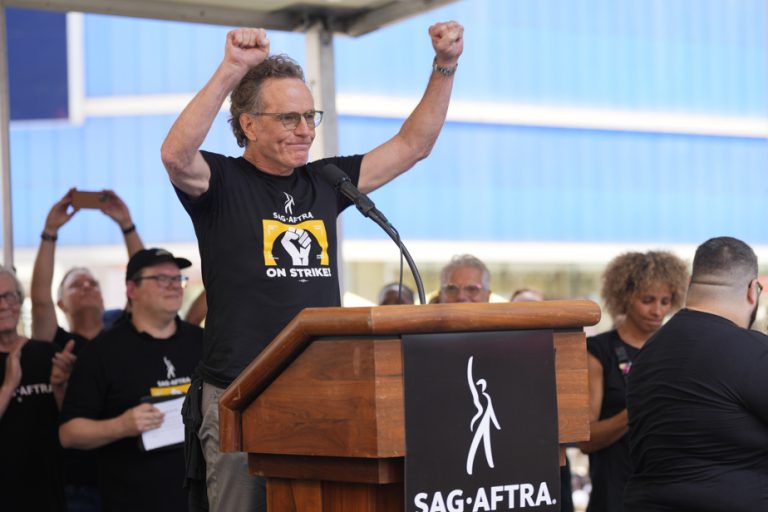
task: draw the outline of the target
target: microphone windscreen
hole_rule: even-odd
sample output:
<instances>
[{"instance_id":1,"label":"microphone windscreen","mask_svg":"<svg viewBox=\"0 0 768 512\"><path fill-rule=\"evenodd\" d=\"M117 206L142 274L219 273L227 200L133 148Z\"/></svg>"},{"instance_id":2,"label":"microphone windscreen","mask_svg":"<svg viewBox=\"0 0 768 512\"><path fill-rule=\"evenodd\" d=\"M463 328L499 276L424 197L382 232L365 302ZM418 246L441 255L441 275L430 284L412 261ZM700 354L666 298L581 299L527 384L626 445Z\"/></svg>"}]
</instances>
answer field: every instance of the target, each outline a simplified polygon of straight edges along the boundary
<instances>
[{"instance_id":1,"label":"microphone windscreen","mask_svg":"<svg viewBox=\"0 0 768 512\"><path fill-rule=\"evenodd\" d=\"M321 168L319 172L322 177L333 187L338 187L345 181L351 181L348 175L337 166L333 164L327 164Z\"/></svg>"}]
</instances>

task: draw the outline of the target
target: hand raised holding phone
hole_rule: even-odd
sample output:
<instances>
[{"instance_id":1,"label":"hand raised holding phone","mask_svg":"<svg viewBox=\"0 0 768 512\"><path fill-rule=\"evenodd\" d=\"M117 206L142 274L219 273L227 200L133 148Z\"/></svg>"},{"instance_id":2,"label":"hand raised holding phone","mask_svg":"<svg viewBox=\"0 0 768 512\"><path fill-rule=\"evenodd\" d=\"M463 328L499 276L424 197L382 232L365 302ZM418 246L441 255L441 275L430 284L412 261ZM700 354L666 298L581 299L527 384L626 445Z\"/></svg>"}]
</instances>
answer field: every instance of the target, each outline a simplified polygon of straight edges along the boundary
<instances>
[{"instance_id":1,"label":"hand raised holding phone","mask_svg":"<svg viewBox=\"0 0 768 512\"><path fill-rule=\"evenodd\" d=\"M71 194L71 205L76 209L81 209L85 208L94 209L102 209L104 206L108 198L107 194L103 191L83 191L73 190Z\"/></svg>"},{"instance_id":2,"label":"hand raised holding phone","mask_svg":"<svg viewBox=\"0 0 768 512\"><path fill-rule=\"evenodd\" d=\"M66 223L81 209L94 209L99 210L117 223L124 235L134 234L136 229L127 206L123 201L114 191L106 189L99 191L82 191L72 188L52 207L47 217L41 238L45 241L56 242L59 228ZM129 254L133 254L137 250L143 248L143 244L138 236L131 235L130 240Z\"/></svg>"}]
</instances>

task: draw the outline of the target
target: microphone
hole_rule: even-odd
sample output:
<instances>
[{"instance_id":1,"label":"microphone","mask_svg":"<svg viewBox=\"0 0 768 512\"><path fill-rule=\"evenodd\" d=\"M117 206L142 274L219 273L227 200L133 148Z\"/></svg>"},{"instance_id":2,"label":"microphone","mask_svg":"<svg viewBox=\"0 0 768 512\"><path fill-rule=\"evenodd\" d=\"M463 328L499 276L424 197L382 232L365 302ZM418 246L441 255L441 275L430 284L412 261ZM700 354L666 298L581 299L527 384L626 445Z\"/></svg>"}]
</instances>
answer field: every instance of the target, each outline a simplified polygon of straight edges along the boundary
<instances>
[{"instance_id":1,"label":"microphone","mask_svg":"<svg viewBox=\"0 0 768 512\"><path fill-rule=\"evenodd\" d=\"M401 251L401 282L402 280L402 256L406 259L413 275L421 304L426 304L424 289L420 274L409 252L402 242L397 231L377 208L371 199L354 185L347 174L337 166L333 164L327 164L320 169L319 173L333 188L352 201L360 212L380 226L393 240Z\"/></svg>"},{"instance_id":2,"label":"microphone","mask_svg":"<svg viewBox=\"0 0 768 512\"><path fill-rule=\"evenodd\" d=\"M327 164L321 168L320 173L323 178L335 189L350 200L364 216L370 218L379 224L382 222L390 226L391 225L384 215L376 208L372 200L365 194L360 191L351 181L348 175L336 165L332 164Z\"/></svg>"}]
</instances>

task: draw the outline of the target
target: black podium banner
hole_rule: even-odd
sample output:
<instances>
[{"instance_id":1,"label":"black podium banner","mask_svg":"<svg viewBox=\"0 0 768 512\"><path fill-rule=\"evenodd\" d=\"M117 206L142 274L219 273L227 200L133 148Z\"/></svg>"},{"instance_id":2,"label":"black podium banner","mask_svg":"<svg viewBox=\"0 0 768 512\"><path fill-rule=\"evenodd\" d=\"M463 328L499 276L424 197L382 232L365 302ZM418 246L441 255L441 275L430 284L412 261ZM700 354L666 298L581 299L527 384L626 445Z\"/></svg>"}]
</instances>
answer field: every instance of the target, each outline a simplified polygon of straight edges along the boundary
<instances>
[{"instance_id":1,"label":"black podium banner","mask_svg":"<svg viewBox=\"0 0 768 512\"><path fill-rule=\"evenodd\" d=\"M539 511L558 511L560 507L558 430L553 333L550 329L530 331L403 335L403 367L406 439L405 480L405 511L424 512L506 511L524 508Z\"/></svg>"}]
</instances>

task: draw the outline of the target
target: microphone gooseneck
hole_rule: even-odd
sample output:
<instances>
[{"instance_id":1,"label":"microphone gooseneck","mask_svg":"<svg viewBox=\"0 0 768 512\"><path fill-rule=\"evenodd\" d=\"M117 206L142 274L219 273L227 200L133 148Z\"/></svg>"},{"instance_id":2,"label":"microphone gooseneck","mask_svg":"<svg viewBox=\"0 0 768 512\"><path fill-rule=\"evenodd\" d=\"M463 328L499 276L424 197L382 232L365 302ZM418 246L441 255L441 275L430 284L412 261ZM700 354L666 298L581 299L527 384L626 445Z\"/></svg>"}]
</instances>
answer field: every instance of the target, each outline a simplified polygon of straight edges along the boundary
<instances>
[{"instance_id":1,"label":"microphone gooseneck","mask_svg":"<svg viewBox=\"0 0 768 512\"><path fill-rule=\"evenodd\" d=\"M352 183L348 175L335 164L327 164L319 170L320 175L335 189L350 200L364 216L369 218L382 228L395 243L408 263L414 278L421 304L426 304L424 289L420 274L409 252L401 240L398 232L386 218L375 206L372 200Z\"/></svg>"}]
</instances>

